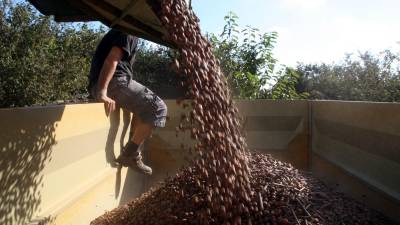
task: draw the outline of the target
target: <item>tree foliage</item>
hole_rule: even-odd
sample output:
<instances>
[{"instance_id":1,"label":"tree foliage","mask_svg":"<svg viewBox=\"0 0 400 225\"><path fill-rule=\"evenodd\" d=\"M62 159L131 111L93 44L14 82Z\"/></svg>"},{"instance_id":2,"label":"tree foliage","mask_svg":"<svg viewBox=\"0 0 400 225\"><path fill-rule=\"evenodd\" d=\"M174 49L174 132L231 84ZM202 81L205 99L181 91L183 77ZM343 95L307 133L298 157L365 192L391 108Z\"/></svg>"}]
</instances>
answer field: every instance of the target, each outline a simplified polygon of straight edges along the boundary
<instances>
[{"instance_id":1,"label":"tree foliage","mask_svg":"<svg viewBox=\"0 0 400 225\"><path fill-rule=\"evenodd\" d=\"M238 18L236 14L231 12L224 18L226 23L220 35L210 34L209 38L213 46L216 57L220 60L221 68L228 80L232 88L234 96L241 98L248 98L253 99L261 97L261 91L266 84L267 80L271 77L275 67L276 60L273 56L272 51L276 42L277 36L277 32L266 33L262 33L257 29L247 25L244 29L240 28L237 22Z\"/></svg>"},{"instance_id":2,"label":"tree foliage","mask_svg":"<svg viewBox=\"0 0 400 225\"><path fill-rule=\"evenodd\" d=\"M176 98L180 97L184 95L184 89L180 88L179 82L183 81L184 77L178 75L175 71L171 69L172 59L173 50L162 46L156 45L152 45L145 41L141 41L140 47L136 57L135 65L135 77L138 81L157 93L160 96L164 98Z\"/></svg>"},{"instance_id":3,"label":"tree foliage","mask_svg":"<svg viewBox=\"0 0 400 225\"><path fill-rule=\"evenodd\" d=\"M306 99L309 97L309 93L305 89L299 88L301 84L301 78L299 72L294 69L290 67L284 67L276 73L273 77L275 84L269 89L262 90L263 94L262 95L263 98L277 100L295 100Z\"/></svg>"},{"instance_id":4,"label":"tree foliage","mask_svg":"<svg viewBox=\"0 0 400 225\"><path fill-rule=\"evenodd\" d=\"M21 3L15 4L11 2L0 0L0 107L21 106L50 103L62 100L83 99L86 95L87 75L89 70L91 58L96 46L104 31L92 29L85 24L77 25L57 24L49 17L39 15L28 3Z\"/></svg>"},{"instance_id":5,"label":"tree foliage","mask_svg":"<svg viewBox=\"0 0 400 225\"><path fill-rule=\"evenodd\" d=\"M378 55L374 55L369 52L359 53L357 59L348 54L342 63L326 64L299 64L296 69L299 76L301 86L296 87L298 91L306 91L310 93L310 99L317 99L345 100L362 101L370 101L389 102L400 101L400 53L394 53L388 49Z\"/></svg>"}]
</instances>

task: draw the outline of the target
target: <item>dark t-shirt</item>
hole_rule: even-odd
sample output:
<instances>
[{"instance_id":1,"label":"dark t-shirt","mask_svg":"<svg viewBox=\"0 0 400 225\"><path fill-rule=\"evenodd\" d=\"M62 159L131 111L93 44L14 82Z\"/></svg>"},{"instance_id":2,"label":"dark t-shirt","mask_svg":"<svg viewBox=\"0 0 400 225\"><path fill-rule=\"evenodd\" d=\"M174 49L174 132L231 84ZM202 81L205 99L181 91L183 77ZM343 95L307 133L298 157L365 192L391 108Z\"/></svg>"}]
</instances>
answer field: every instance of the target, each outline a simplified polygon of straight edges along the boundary
<instances>
[{"instance_id":1,"label":"dark t-shirt","mask_svg":"<svg viewBox=\"0 0 400 225\"><path fill-rule=\"evenodd\" d=\"M138 43L138 38L134 36L126 34L122 32L115 29L111 29L103 38L99 44L97 48L91 63L91 67L89 77L89 84L88 88L90 94L90 89L97 83L103 64L110 51L113 46L116 46L122 49L124 53L122 58L118 64L114 73L114 77L126 77L129 79L133 79L133 70Z\"/></svg>"}]
</instances>

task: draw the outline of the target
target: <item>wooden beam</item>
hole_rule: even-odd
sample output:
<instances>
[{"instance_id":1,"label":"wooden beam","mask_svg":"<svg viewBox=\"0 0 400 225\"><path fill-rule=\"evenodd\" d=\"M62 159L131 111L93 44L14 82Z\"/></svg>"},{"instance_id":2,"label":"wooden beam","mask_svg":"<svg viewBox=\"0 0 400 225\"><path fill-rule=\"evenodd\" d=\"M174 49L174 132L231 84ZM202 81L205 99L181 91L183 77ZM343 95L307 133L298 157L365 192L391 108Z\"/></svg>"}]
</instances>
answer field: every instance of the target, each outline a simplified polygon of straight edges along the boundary
<instances>
[{"instance_id":1,"label":"wooden beam","mask_svg":"<svg viewBox=\"0 0 400 225\"><path fill-rule=\"evenodd\" d=\"M161 32L154 29L150 26L135 18L129 15L126 15L122 20L126 22L149 34L149 35L161 38L163 34ZM84 0L84 2L87 2L99 8L112 14L113 16L117 18L121 15L122 15L122 10L121 10L107 2L102 0ZM111 22L110 20L109 26L111 26Z\"/></svg>"},{"instance_id":2,"label":"wooden beam","mask_svg":"<svg viewBox=\"0 0 400 225\"><path fill-rule=\"evenodd\" d=\"M137 0L131 0L130 2L122 12L120 16L112 21L111 27L112 27L122 20L128 13L131 9L135 7L137 2L139 1Z\"/></svg>"},{"instance_id":3,"label":"wooden beam","mask_svg":"<svg viewBox=\"0 0 400 225\"><path fill-rule=\"evenodd\" d=\"M159 31L155 30L151 27L136 19L129 15L126 15L123 19L123 21L131 25L137 29L133 29L116 24L113 27L119 30L136 35L137 36L169 47L176 48L173 44L164 40L163 39L163 33ZM84 12L93 17L96 18L104 24L110 27L112 24L112 20L106 18L93 8L92 4L93 5L111 14L115 18L119 17L123 11L119 9L108 3L101 0L67 0L76 7L80 9Z\"/></svg>"}]
</instances>

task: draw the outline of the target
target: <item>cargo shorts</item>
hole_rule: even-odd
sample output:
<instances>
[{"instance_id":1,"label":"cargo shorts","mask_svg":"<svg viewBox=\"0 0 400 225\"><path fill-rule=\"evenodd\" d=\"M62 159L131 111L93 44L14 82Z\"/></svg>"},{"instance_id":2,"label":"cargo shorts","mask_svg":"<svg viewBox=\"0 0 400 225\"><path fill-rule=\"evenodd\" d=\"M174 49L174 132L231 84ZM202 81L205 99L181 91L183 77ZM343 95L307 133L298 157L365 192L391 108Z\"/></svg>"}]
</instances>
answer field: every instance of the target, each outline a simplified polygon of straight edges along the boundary
<instances>
[{"instance_id":1,"label":"cargo shorts","mask_svg":"<svg viewBox=\"0 0 400 225\"><path fill-rule=\"evenodd\" d=\"M131 112L136 116L143 122L154 126L155 127L165 127L166 121L167 111L167 107L163 100L154 93L149 89L143 85L136 81L128 77L113 77L108 86L107 95L115 101L117 106L127 110ZM97 94L92 89L92 95ZM98 85L94 85L95 88Z\"/></svg>"}]
</instances>

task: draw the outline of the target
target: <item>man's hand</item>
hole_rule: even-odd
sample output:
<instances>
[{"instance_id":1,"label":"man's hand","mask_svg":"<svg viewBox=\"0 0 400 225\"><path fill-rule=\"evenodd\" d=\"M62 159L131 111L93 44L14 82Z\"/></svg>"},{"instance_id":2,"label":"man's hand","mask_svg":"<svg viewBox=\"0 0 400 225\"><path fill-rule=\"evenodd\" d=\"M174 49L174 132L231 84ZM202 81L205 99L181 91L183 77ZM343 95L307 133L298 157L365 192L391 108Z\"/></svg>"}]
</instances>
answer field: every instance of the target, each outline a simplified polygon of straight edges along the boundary
<instances>
[{"instance_id":1,"label":"man's hand","mask_svg":"<svg viewBox=\"0 0 400 225\"><path fill-rule=\"evenodd\" d=\"M116 107L115 101L107 96L107 91L105 90L100 90L98 93L97 100L104 103L104 107L107 118L115 109Z\"/></svg>"},{"instance_id":2,"label":"man's hand","mask_svg":"<svg viewBox=\"0 0 400 225\"><path fill-rule=\"evenodd\" d=\"M116 106L115 101L107 96L107 89L108 85L114 74L118 63L122 58L123 56L123 51L120 47L113 46L105 60L100 73L99 78L97 89L98 91L97 97L96 95L97 100L104 103L105 112L107 117L115 110Z\"/></svg>"}]
</instances>

